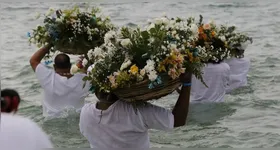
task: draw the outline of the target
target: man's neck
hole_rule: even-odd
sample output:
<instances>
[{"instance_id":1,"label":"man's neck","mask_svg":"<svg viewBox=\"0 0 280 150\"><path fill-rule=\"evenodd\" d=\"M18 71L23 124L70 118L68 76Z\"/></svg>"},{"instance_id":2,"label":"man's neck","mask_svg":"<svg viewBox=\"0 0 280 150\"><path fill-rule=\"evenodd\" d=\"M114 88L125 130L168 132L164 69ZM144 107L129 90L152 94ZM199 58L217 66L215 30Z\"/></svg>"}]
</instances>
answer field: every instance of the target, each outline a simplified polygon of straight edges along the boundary
<instances>
[{"instance_id":1,"label":"man's neck","mask_svg":"<svg viewBox=\"0 0 280 150\"><path fill-rule=\"evenodd\" d=\"M70 70L66 69L68 70L63 70L57 69L55 72L60 75L63 76L68 77L66 78L71 78L73 76L70 72Z\"/></svg>"},{"instance_id":2,"label":"man's neck","mask_svg":"<svg viewBox=\"0 0 280 150\"><path fill-rule=\"evenodd\" d=\"M100 110L107 110L111 105L115 103L116 102L107 102L109 103L105 102L99 101L96 103L96 108Z\"/></svg>"}]
</instances>

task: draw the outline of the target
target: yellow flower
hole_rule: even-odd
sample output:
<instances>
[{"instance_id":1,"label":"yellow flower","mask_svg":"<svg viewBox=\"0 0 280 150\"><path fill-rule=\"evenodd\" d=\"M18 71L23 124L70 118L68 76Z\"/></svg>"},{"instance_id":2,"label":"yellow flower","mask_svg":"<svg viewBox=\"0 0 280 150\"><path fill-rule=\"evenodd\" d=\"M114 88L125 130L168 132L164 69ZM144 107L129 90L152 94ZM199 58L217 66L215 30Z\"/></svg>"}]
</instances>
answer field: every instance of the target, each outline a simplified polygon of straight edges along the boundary
<instances>
[{"instance_id":1,"label":"yellow flower","mask_svg":"<svg viewBox=\"0 0 280 150\"><path fill-rule=\"evenodd\" d=\"M139 69L138 68L135 64L132 66L131 65L130 71L133 75L137 74Z\"/></svg>"},{"instance_id":2,"label":"yellow flower","mask_svg":"<svg viewBox=\"0 0 280 150\"><path fill-rule=\"evenodd\" d=\"M215 31L212 31L211 34L212 38L213 37L216 35Z\"/></svg>"},{"instance_id":3,"label":"yellow flower","mask_svg":"<svg viewBox=\"0 0 280 150\"><path fill-rule=\"evenodd\" d=\"M194 60L192 53L191 54L188 50L187 53L187 55L189 59L189 60L192 64Z\"/></svg>"},{"instance_id":4,"label":"yellow flower","mask_svg":"<svg viewBox=\"0 0 280 150\"><path fill-rule=\"evenodd\" d=\"M161 72L166 72L166 69L164 65L162 64L160 64L158 68L158 71Z\"/></svg>"}]
</instances>

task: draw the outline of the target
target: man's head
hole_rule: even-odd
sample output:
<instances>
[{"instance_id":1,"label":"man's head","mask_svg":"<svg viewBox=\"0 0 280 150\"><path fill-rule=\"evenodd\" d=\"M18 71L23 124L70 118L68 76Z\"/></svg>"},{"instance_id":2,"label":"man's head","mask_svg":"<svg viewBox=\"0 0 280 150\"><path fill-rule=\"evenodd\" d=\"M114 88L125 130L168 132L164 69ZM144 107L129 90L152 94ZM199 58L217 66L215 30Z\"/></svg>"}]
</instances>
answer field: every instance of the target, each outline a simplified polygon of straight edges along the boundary
<instances>
[{"instance_id":1,"label":"man's head","mask_svg":"<svg viewBox=\"0 0 280 150\"><path fill-rule=\"evenodd\" d=\"M99 101L107 103L112 103L118 100L118 98L115 94L111 93L107 93L103 91L96 90L95 93L96 97L100 100Z\"/></svg>"},{"instance_id":2,"label":"man's head","mask_svg":"<svg viewBox=\"0 0 280 150\"><path fill-rule=\"evenodd\" d=\"M232 52L234 56L241 58L245 56L244 55L245 50L240 47L242 46L239 45L237 46L235 46Z\"/></svg>"},{"instance_id":3,"label":"man's head","mask_svg":"<svg viewBox=\"0 0 280 150\"><path fill-rule=\"evenodd\" d=\"M54 66L55 70L69 70L71 69L71 65L70 58L68 55L64 54L58 54L55 58L54 62Z\"/></svg>"},{"instance_id":4,"label":"man's head","mask_svg":"<svg viewBox=\"0 0 280 150\"><path fill-rule=\"evenodd\" d=\"M245 50L240 48L236 48L236 54L240 56L243 56L245 51Z\"/></svg>"},{"instance_id":5,"label":"man's head","mask_svg":"<svg viewBox=\"0 0 280 150\"><path fill-rule=\"evenodd\" d=\"M5 89L1 91L1 112L8 112L6 113L16 112L18 108L18 106L20 102L20 100L21 100L19 95L18 92L12 89Z\"/></svg>"}]
</instances>

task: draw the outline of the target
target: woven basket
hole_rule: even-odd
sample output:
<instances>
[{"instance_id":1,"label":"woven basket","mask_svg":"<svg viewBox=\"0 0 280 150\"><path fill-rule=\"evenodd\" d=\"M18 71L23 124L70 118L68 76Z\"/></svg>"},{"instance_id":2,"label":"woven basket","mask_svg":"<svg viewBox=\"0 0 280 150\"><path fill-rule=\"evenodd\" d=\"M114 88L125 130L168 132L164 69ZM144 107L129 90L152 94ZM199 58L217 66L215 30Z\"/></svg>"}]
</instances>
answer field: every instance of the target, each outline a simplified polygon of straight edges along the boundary
<instances>
[{"instance_id":1,"label":"woven basket","mask_svg":"<svg viewBox=\"0 0 280 150\"><path fill-rule=\"evenodd\" d=\"M172 79L167 75L163 75L162 77L161 75L162 80L162 84L160 84L151 89L148 88L148 84L151 82L149 80L145 80L139 83L135 84L134 84L129 87L118 89L114 91L113 92L121 99L128 102L140 101L144 101L155 100L170 94L178 88L181 84L178 78L174 80Z\"/></svg>"},{"instance_id":2,"label":"woven basket","mask_svg":"<svg viewBox=\"0 0 280 150\"><path fill-rule=\"evenodd\" d=\"M56 49L61 52L73 55L78 55L87 54L87 52L91 49L93 49L96 45L96 43L90 43L83 40L79 41L79 43L71 43L62 41L58 43L55 45L55 49Z\"/></svg>"}]
</instances>

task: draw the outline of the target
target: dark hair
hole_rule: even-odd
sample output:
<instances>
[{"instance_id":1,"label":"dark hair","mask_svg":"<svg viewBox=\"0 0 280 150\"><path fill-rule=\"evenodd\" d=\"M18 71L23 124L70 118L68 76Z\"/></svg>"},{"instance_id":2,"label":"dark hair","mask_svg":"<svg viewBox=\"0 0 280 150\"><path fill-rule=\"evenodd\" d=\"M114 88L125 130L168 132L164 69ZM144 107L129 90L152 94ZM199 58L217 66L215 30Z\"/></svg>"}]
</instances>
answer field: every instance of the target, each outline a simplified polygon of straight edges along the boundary
<instances>
[{"instance_id":1,"label":"dark hair","mask_svg":"<svg viewBox=\"0 0 280 150\"><path fill-rule=\"evenodd\" d=\"M71 68L70 57L67 55L63 53L64 54L58 54L55 58L54 63L56 68L61 69L69 69Z\"/></svg>"},{"instance_id":2,"label":"dark hair","mask_svg":"<svg viewBox=\"0 0 280 150\"><path fill-rule=\"evenodd\" d=\"M98 101L101 101L114 102L119 99L114 93L110 93L104 92L102 89L101 91L97 90L95 92L96 97L100 100Z\"/></svg>"},{"instance_id":3,"label":"dark hair","mask_svg":"<svg viewBox=\"0 0 280 150\"><path fill-rule=\"evenodd\" d=\"M18 106L19 102L20 104L21 99L17 91L12 89L3 89L5 90L1 90L1 111L7 112L9 113L15 110L17 110ZM5 97L9 97L9 99L5 99ZM14 101L15 100L17 101ZM10 106L7 106L8 105Z\"/></svg>"}]
</instances>

